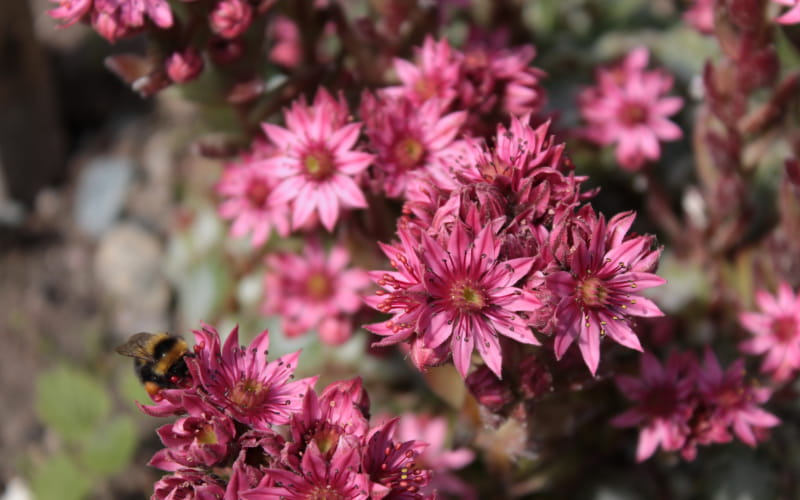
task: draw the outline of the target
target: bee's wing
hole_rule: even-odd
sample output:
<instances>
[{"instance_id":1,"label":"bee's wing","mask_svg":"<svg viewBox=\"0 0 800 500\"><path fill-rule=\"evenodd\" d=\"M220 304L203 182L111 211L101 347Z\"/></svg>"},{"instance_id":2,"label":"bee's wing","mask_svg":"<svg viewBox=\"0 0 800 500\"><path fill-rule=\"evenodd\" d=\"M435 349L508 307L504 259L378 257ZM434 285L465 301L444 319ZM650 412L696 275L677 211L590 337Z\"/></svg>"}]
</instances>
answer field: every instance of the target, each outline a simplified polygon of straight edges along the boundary
<instances>
[{"instance_id":1,"label":"bee's wing","mask_svg":"<svg viewBox=\"0 0 800 500\"><path fill-rule=\"evenodd\" d=\"M148 349L148 347L151 343L152 334L145 332L141 332L134 335L125 343L119 346L115 350L116 352L122 355L145 360L153 361L153 354Z\"/></svg>"}]
</instances>

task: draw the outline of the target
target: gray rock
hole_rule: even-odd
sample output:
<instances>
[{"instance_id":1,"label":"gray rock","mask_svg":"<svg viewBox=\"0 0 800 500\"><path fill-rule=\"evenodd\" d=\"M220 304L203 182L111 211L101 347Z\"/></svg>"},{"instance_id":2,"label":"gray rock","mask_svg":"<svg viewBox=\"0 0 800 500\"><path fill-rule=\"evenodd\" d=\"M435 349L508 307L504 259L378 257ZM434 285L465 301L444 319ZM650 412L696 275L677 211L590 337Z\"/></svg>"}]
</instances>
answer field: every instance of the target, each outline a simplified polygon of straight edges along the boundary
<instances>
[{"instance_id":1,"label":"gray rock","mask_svg":"<svg viewBox=\"0 0 800 500\"><path fill-rule=\"evenodd\" d=\"M135 168L133 164L129 159L121 157L96 158L83 169L78 179L73 210L74 220L80 230L93 237L99 237L110 228L119 215L124 205L132 181Z\"/></svg>"}]
</instances>

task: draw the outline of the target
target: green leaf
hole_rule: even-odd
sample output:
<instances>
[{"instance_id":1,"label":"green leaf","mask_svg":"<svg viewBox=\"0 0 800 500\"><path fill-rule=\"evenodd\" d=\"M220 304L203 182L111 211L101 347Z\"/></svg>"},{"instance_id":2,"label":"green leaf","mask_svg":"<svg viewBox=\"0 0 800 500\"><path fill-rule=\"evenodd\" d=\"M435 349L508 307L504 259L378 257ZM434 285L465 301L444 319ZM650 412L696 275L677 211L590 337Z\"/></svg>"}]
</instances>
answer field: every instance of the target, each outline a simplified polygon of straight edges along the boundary
<instances>
[{"instance_id":1,"label":"green leaf","mask_svg":"<svg viewBox=\"0 0 800 500\"><path fill-rule=\"evenodd\" d=\"M80 459L87 469L100 476L109 476L121 470L130 463L136 448L137 438L135 425L132 419L128 417L121 417L110 422L98 429L82 442L83 447Z\"/></svg>"},{"instance_id":2,"label":"green leaf","mask_svg":"<svg viewBox=\"0 0 800 500\"><path fill-rule=\"evenodd\" d=\"M41 375L37 382L36 407L39 418L49 427L67 440L78 441L90 433L109 417L111 401L101 384L82 371L66 366L61 366Z\"/></svg>"},{"instance_id":3,"label":"green leaf","mask_svg":"<svg viewBox=\"0 0 800 500\"><path fill-rule=\"evenodd\" d=\"M91 488L91 483L88 477L76 467L73 460L68 456L61 454L53 457L34 470L31 482L31 486L37 500L79 500L86 498Z\"/></svg>"}]
</instances>

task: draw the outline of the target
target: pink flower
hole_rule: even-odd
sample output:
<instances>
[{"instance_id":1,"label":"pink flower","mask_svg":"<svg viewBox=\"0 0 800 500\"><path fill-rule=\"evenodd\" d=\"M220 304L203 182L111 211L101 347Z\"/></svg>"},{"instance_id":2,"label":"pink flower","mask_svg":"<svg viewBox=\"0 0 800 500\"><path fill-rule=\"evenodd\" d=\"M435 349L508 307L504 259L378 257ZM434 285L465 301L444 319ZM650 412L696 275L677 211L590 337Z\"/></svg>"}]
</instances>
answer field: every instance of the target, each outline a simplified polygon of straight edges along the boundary
<instances>
[{"instance_id":1,"label":"pink flower","mask_svg":"<svg viewBox=\"0 0 800 500\"><path fill-rule=\"evenodd\" d=\"M165 66L167 74L172 81L178 83L185 83L196 79L202 71L204 65L202 57L198 50L190 47L181 52L175 52L166 59Z\"/></svg>"},{"instance_id":2,"label":"pink flower","mask_svg":"<svg viewBox=\"0 0 800 500\"><path fill-rule=\"evenodd\" d=\"M386 337L379 345L396 343L407 339L412 332L416 333L424 347L434 349L448 342L455 365L462 377L466 377L472 353L476 348L487 365L498 377L502 377L502 356L498 339L499 334L526 344L539 344L527 324L526 313L537 309L540 303L529 293L515 287L531 268L533 258L502 260L498 258L502 242L495 234L491 225L485 227L472 237L463 223L457 222L450 236L442 235L445 245L425 233L421 233L418 254L412 261L407 254L407 243L414 239L401 228L398 232L404 244L400 249L388 249L383 245L384 251L396 267L414 264L419 268L399 274L373 273L377 283L385 288L370 305L384 312L397 313L392 320L384 324L369 325L370 330ZM405 282L409 278L418 282ZM397 325L407 325L399 330Z\"/></svg>"},{"instance_id":3,"label":"pink flower","mask_svg":"<svg viewBox=\"0 0 800 500\"><path fill-rule=\"evenodd\" d=\"M311 443L315 444L319 453L327 460L332 460L337 453L344 449L359 449L369 428L369 423L361 408L355 401L362 393L367 394L363 390L360 379L356 379L352 390L339 390L345 383L338 383L328 387L319 399L313 391L308 391L301 411L293 415L290 428L292 441L285 447L283 454L285 464L291 469L298 470L302 468L301 461Z\"/></svg>"},{"instance_id":4,"label":"pink flower","mask_svg":"<svg viewBox=\"0 0 800 500\"><path fill-rule=\"evenodd\" d=\"M714 0L695 0L692 5L683 15L683 19L689 24L703 34L711 34L714 30L714 10L713 6Z\"/></svg>"},{"instance_id":5,"label":"pink flower","mask_svg":"<svg viewBox=\"0 0 800 500\"><path fill-rule=\"evenodd\" d=\"M724 373L713 351L707 349L705 353L703 367L698 376L699 391L707 404L711 406L712 412L709 420L714 427L723 428L732 427L735 435L742 441L753 448L759 440L763 440L766 429L778 425L781 420L757 406L768 400L773 392L768 388L751 385L745 382L744 361L740 359L734 362Z\"/></svg>"},{"instance_id":6,"label":"pink flower","mask_svg":"<svg viewBox=\"0 0 800 500\"><path fill-rule=\"evenodd\" d=\"M357 448L341 448L336 450L330 460L321 452L315 441L312 441L303 455L301 469L295 472L278 469L266 469L263 481L255 488L239 493L244 500L270 500L281 499L288 500L327 499L368 500L369 484L366 475L359 473L359 454Z\"/></svg>"},{"instance_id":7,"label":"pink flower","mask_svg":"<svg viewBox=\"0 0 800 500\"><path fill-rule=\"evenodd\" d=\"M775 2L782 5L790 7L791 8L775 20L782 24L793 24L800 23L800 0L772 0Z\"/></svg>"},{"instance_id":8,"label":"pink flower","mask_svg":"<svg viewBox=\"0 0 800 500\"><path fill-rule=\"evenodd\" d=\"M228 457L229 447L234 444L233 440L236 434L233 421L229 417L203 402L198 395L184 395L182 405L189 415L157 429L162 442L167 448L161 450L154 455L148 464L163 470L174 471L184 467L189 468L202 466L209 467L220 463Z\"/></svg>"},{"instance_id":9,"label":"pink flower","mask_svg":"<svg viewBox=\"0 0 800 500\"><path fill-rule=\"evenodd\" d=\"M113 42L120 38L136 32L143 28L148 17L160 28L170 28L173 24L173 17L172 12L166 0L95 0L92 16L92 24L99 33L110 41Z\"/></svg>"},{"instance_id":10,"label":"pink flower","mask_svg":"<svg viewBox=\"0 0 800 500\"><path fill-rule=\"evenodd\" d=\"M275 189L269 202L277 204L292 201L292 224L294 228L302 227L316 210L324 227L331 231L339 218L340 208L366 208L367 202L354 178L366 169L372 161L372 155L353 149L358 139L361 125L357 123L346 123L349 112L343 100L336 101L325 89L317 91L313 106L307 106L303 101L295 102L290 110L284 112L287 128L269 124L262 125L266 135L281 150L281 154L265 162L282 181Z\"/></svg>"},{"instance_id":11,"label":"pink flower","mask_svg":"<svg viewBox=\"0 0 800 500\"><path fill-rule=\"evenodd\" d=\"M794 294L787 282L782 282L775 297L760 289L756 294L756 302L762 313L748 312L739 314L739 320L743 327L750 331L754 337L740 344L740 349L747 354L756 355L767 353L760 370L764 373L769 373L776 382L786 382L800 367L800 297Z\"/></svg>"},{"instance_id":12,"label":"pink flower","mask_svg":"<svg viewBox=\"0 0 800 500\"><path fill-rule=\"evenodd\" d=\"M237 421L256 429L269 430L271 425L288 423L292 414L300 410L306 393L316 381L316 376L290 382L299 356L299 352L288 354L270 363L266 361L269 344L269 335L266 330L259 334L247 348L238 345L238 328L234 329L228 336L221 350L219 336L216 330L206 325L200 330L195 332L195 357L188 361L190 371L206 393L208 401L217 406Z\"/></svg>"},{"instance_id":13,"label":"pink flower","mask_svg":"<svg viewBox=\"0 0 800 500\"><path fill-rule=\"evenodd\" d=\"M165 476L155 483L154 490L151 500L218 500L224 496L225 492L224 486L220 480L196 470L186 469L178 471L171 475Z\"/></svg>"},{"instance_id":14,"label":"pink flower","mask_svg":"<svg viewBox=\"0 0 800 500\"><path fill-rule=\"evenodd\" d=\"M370 140L370 144L376 155L375 162L377 175L387 196L395 198L403 196L410 184L432 182L443 189L454 189L454 178L447 165L447 160L458 154L462 147L455 139L466 118L466 112L457 112L444 115L445 103L437 99L429 99L421 105L415 105L403 98L377 98L368 93L363 93L360 112L365 121L366 133Z\"/></svg>"},{"instance_id":15,"label":"pink flower","mask_svg":"<svg viewBox=\"0 0 800 500\"><path fill-rule=\"evenodd\" d=\"M215 6L209 16L209 20L212 31L222 37L228 39L236 38L242 35L251 24L253 15L252 8L245 0L221 0Z\"/></svg>"},{"instance_id":16,"label":"pink flower","mask_svg":"<svg viewBox=\"0 0 800 500\"><path fill-rule=\"evenodd\" d=\"M317 238L308 238L302 256L290 253L271 254L267 259L268 271L265 277L265 300L263 310L265 314L281 315L284 334L290 337L297 336L315 328L324 342L335 345L346 341L353 332L352 317L362 306L361 293L370 283L368 274L361 269L347 267L351 256L342 243L336 244L327 256Z\"/></svg>"},{"instance_id":17,"label":"pink flower","mask_svg":"<svg viewBox=\"0 0 800 500\"><path fill-rule=\"evenodd\" d=\"M519 116L539 112L545 101L545 94L540 82L546 73L530 65L536 55L536 49L531 45L509 47L508 33L503 31L487 34L473 29L463 57L463 71L465 75L460 85L458 98L461 104L473 109L480 114L490 113L496 107L513 115Z\"/></svg>"},{"instance_id":18,"label":"pink flower","mask_svg":"<svg viewBox=\"0 0 800 500\"><path fill-rule=\"evenodd\" d=\"M647 160L656 161L661 155L659 141L673 141L683 136L680 128L666 118L682 108L683 100L678 97L662 97L673 85L672 77L661 71L645 71L641 69L641 61L649 59L647 49L641 48L630 53L617 69L601 69L598 73L598 86L584 90L579 97L581 112L588 125L585 132L588 139L600 145L617 144L616 155L621 167L630 170L639 170Z\"/></svg>"},{"instance_id":19,"label":"pink flower","mask_svg":"<svg viewBox=\"0 0 800 500\"><path fill-rule=\"evenodd\" d=\"M93 0L49 0L59 5L57 7L48 11L48 15L56 19L62 20L62 27L70 26L81 20L89 13L92 8Z\"/></svg>"},{"instance_id":20,"label":"pink flower","mask_svg":"<svg viewBox=\"0 0 800 500\"><path fill-rule=\"evenodd\" d=\"M461 54L453 50L445 38L437 42L432 36L427 36L421 48L415 48L417 66L403 59L394 59L395 70L401 82L400 86L389 87L382 90L388 95L408 99L417 106L428 99L435 97L447 102L456 96L456 90L461 73Z\"/></svg>"},{"instance_id":21,"label":"pink flower","mask_svg":"<svg viewBox=\"0 0 800 500\"><path fill-rule=\"evenodd\" d=\"M427 445L420 441L413 441L397 442L393 438L399 420L395 418L378 427L371 430L368 436L362 463L363 471L368 475L372 485L371 498L421 498L419 491L429 483L430 477L430 470L420 468L418 459L421 453Z\"/></svg>"},{"instance_id":22,"label":"pink flower","mask_svg":"<svg viewBox=\"0 0 800 500\"><path fill-rule=\"evenodd\" d=\"M300 31L296 23L286 16L277 15L273 21L270 29L272 33L272 37L274 41L269 53L270 60L278 64L291 68L295 67L300 63L302 56L302 51Z\"/></svg>"},{"instance_id":23,"label":"pink flower","mask_svg":"<svg viewBox=\"0 0 800 500\"><path fill-rule=\"evenodd\" d=\"M693 368L690 360L679 354L673 353L664 368L652 354L645 352L641 358L640 378L628 376L617 376L616 381L620 391L630 400L640 402L637 406L614 418L612 424L619 427L640 426L639 440L635 459L640 462L648 459L660 445L665 451L676 451L682 449L690 432L688 423L694 408L693 394L695 380Z\"/></svg>"},{"instance_id":24,"label":"pink flower","mask_svg":"<svg viewBox=\"0 0 800 500\"><path fill-rule=\"evenodd\" d=\"M239 238L251 232L251 243L253 247L258 247L266 243L273 228L283 237L289 235L288 208L285 204L273 202L269 197L279 182L269 165L265 164L265 158L275 153L268 149L262 153L256 151L250 158L245 158L241 163L228 165L223 172L221 180L216 187L217 191L224 199L218 209L220 216L225 219L232 219L231 235Z\"/></svg>"},{"instance_id":25,"label":"pink flower","mask_svg":"<svg viewBox=\"0 0 800 500\"><path fill-rule=\"evenodd\" d=\"M606 335L619 344L637 350L642 351L640 343L630 324L630 317L651 317L664 315L651 300L640 295L642 290L664 284L665 280L650 272L655 266L661 251L650 249L653 239L647 236L625 237L636 215L630 211L613 217L607 225L603 216L594 221L591 236L578 239L566 265L566 270L547 275L546 285L558 302L554 316L556 327L554 347L556 356L559 360L576 339L584 360L592 374L596 373L600 355L600 337Z\"/></svg>"},{"instance_id":26,"label":"pink flower","mask_svg":"<svg viewBox=\"0 0 800 500\"><path fill-rule=\"evenodd\" d=\"M431 469L432 473L430 483L420 491L425 494L429 494L438 491L466 499L473 499L477 498L475 490L451 471L463 468L473 461L475 454L467 448L461 448L453 450L448 449L445 444L448 426L446 419L442 417L436 417L406 413L400 417L395 436L400 441L418 440L429 444L420 454L417 461L418 466Z\"/></svg>"}]
</instances>

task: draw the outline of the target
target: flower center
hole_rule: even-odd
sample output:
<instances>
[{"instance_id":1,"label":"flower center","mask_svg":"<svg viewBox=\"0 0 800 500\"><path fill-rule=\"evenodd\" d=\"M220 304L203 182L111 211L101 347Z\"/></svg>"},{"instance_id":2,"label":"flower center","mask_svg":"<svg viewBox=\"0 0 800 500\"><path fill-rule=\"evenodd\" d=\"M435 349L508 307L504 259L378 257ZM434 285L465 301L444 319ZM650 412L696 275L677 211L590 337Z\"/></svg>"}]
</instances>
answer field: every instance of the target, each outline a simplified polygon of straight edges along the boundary
<instances>
[{"instance_id":1,"label":"flower center","mask_svg":"<svg viewBox=\"0 0 800 500\"><path fill-rule=\"evenodd\" d=\"M202 444L212 445L218 443L217 436L212 425L209 424L204 426L197 435L197 441Z\"/></svg>"},{"instance_id":2,"label":"flower center","mask_svg":"<svg viewBox=\"0 0 800 500\"><path fill-rule=\"evenodd\" d=\"M328 298L333 294L333 289L331 281L326 274L320 272L316 272L309 277L306 284L308 296L316 300L323 300Z\"/></svg>"},{"instance_id":3,"label":"flower center","mask_svg":"<svg viewBox=\"0 0 800 500\"><path fill-rule=\"evenodd\" d=\"M603 280L596 277L590 277L585 279L579 284L578 291L578 296L584 305L591 307L601 307L605 305L608 298L608 291L604 285Z\"/></svg>"},{"instance_id":4,"label":"flower center","mask_svg":"<svg viewBox=\"0 0 800 500\"><path fill-rule=\"evenodd\" d=\"M253 207L258 208L263 208L270 193L270 189L264 180L258 179L254 179L250 183L247 188L245 195Z\"/></svg>"},{"instance_id":5,"label":"flower center","mask_svg":"<svg viewBox=\"0 0 800 500\"><path fill-rule=\"evenodd\" d=\"M304 497L307 500L340 500L346 498L338 489L334 489L330 484L323 486L317 486Z\"/></svg>"},{"instance_id":6,"label":"flower center","mask_svg":"<svg viewBox=\"0 0 800 500\"><path fill-rule=\"evenodd\" d=\"M407 171L419 167L425 153L425 149L421 142L412 137L408 137L396 143L394 149L395 157L398 164L402 170Z\"/></svg>"},{"instance_id":7,"label":"flower center","mask_svg":"<svg viewBox=\"0 0 800 500\"><path fill-rule=\"evenodd\" d=\"M414 89L419 96L422 100L426 100L437 95L437 85L431 78L427 77L422 77L417 79L413 86Z\"/></svg>"},{"instance_id":8,"label":"flower center","mask_svg":"<svg viewBox=\"0 0 800 500\"><path fill-rule=\"evenodd\" d=\"M644 123L647 117L647 110L642 104L629 102L620 109L619 116L620 121L625 125L632 126Z\"/></svg>"},{"instance_id":9,"label":"flower center","mask_svg":"<svg viewBox=\"0 0 800 500\"><path fill-rule=\"evenodd\" d=\"M244 379L237 382L228 396L230 400L241 408L246 409L256 408L262 404L267 398L270 392L270 387L257 380L248 379Z\"/></svg>"},{"instance_id":10,"label":"flower center","mask_svg":"<svg viewBox=\"0 0 800 500\"><path fill-rule=\"evenodd\" d=\"M331 176L334 171L334 162L331 154L327 149L319 148L308 153L303 160L303 164L308 174L316 180L324 180Z\"/></svg>"},{"instance_id":11,"label":"flower center","mask_svg":"<svg viewBox=\"0 0 800 500\"><path fill-rule=\"evenodd\" d=\"M793 317L787 316L778 318L772 321L771 329L774 335L783 343L789 343L797 337L798 331L798 327L797 323Z\"/></svg>"},{"instance_id":12,"label":"flower center","mask_svg":"<svg viewBox=\"0 0 800 500\"><path fill-rule=\"evenodd\" d=\"M452 287L450 295L451 302L453 306L463 312L473 312L483 309L487 304L487 298L481 288L472 283L468 282L466 283L458 283Z\"/></svg>"}]
</instances>

